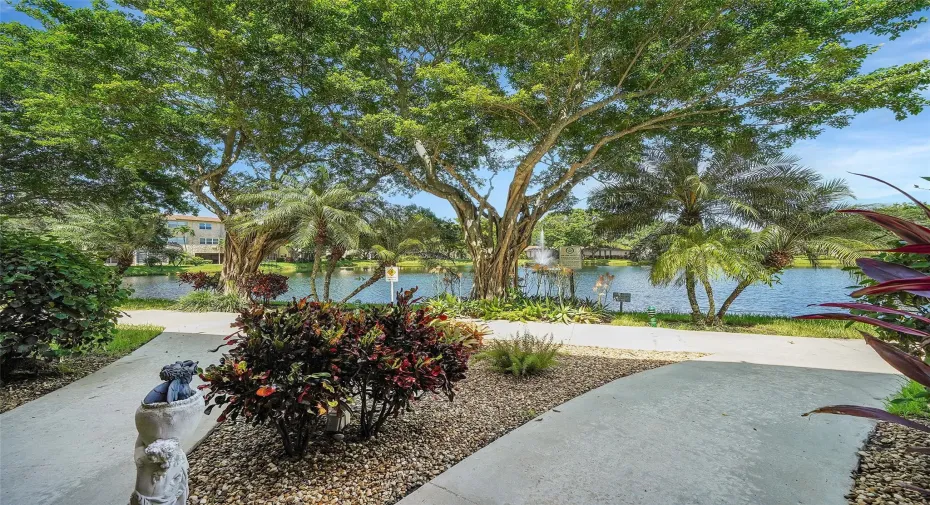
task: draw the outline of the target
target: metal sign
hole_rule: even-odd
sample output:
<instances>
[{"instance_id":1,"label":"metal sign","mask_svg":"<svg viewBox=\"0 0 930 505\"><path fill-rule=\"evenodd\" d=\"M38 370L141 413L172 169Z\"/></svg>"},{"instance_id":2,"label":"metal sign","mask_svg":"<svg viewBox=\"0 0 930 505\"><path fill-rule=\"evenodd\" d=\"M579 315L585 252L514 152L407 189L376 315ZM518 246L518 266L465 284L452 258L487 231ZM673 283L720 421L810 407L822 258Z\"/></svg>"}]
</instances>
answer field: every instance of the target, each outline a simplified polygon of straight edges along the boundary
<instances>
[{"instance_id":1,"label":"metal sign","mask_svg":"<svg viewBox=\"0 0 930 505\"><path fill-rule=\"evenodd\" d=\"M564 267L574 269L582 269L582 248L578 246L567 246L559 248L559 264Z\"/></svg>"},{"instance_id":2,"label":"metal sign","mask_svg":"<svg viewBox=\"0 0 930 505\"><path fill-rule=\"evenodd\" d=\"M631 293L627 293L615 292L614 291L613 296L614 301L621 302L630 302L631 300Z\"/></svg>"},{"instance_id":3,"label":"metal sign","mask_svg":"<svg viewBox=\"0 0 930 505\"><path fill-rule=\"evenodd\" d=\"M389 282L398 282L399 276L399 270L397 266L389 266L385 268L385 280Z\"/></svg>"}]
</instances>

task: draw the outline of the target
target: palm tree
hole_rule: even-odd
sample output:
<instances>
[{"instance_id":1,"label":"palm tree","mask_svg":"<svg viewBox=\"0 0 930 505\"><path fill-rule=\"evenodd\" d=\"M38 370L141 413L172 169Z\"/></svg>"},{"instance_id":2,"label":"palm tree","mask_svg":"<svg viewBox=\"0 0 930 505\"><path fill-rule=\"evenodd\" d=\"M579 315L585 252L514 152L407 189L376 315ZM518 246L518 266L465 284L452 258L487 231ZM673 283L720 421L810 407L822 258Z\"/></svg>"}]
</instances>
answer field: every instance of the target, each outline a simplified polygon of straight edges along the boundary
<instances>
[{"instance_id":1,"label":"palm tree","mask_svg":"<svg viewBox=\"0 0 930 505\"><path fill-rule=\"evenodd\" d=\"M185 224L172 228L171 231L174 236L178 236L182 237L183 241L183 245L187 245L186 239L188 235L193 235L194 233L191 227Z\"/></svg>"},{"instance_id":2,"label":"palm tree","mask_svg":"<svg viewBox=\"0 0 930 505\"><path fill-rule=\"evenodd\" d=\"M435 227L433 222L420 214L407 212L403 209L391 208L385 211L372 222L372 232L367 236L363 238L363 247L369 249L377 256L378 264L371 276L343 299L343 304L384 277L385 268L396 263L401 256L423 252L425 248L424 241L435 234Z\"/></svg>"},{"instance_id":3,"label":"palm tree","mask_svg":"<svg viewBox=\"0 0 930 505\"><path fill-rule=\"evenodd\" d=\"M235 225L242 228L257 227L269 227L288 231L292 242L300 246L312 244L314 252L313 265L310 276L311 296L316 300L320 300L316 280L320 272L322 261L328 247L342 252L357 245L361 234L368 232L370 228L363 218L363 210L369 206L372 194L356 191L343 184L329 185L327 177L303 184L290 177L285 183L279 187L240 197L241 202L256 205L257 209L239 218ZM324 298L329 298L329 284L328 279L324 290Z\"/></svg>"},{"instance_id":4,"label":"palm tree","mask_svg":"<svg viewBox=\"0 0 930 505\"><path fill-rule=\"evenodd\" d=\"M656 253L670 270L674 264L679 265L692 309L692 317L698 322L700 310L696 310L695 286L700 281L708 290L711 273L729 273L745 278L753 276L731 270L729 266L749 266L752 262L735 260L729 265L706 266L709 278L703 280L699 274L705 267L685 268L684 264L665 255L663 247L688 252L683 258L701 262L709 252L700 245L703 240L709 241L706 246L736 245L716 234L722 229L740 224L761 228L767 224L766 209L782 208L787 201L796 201L821 179L815 171L798 166L796 158L781 156L769 158L749 154L742 146L735 144L715 151L708 157L698 148L665 145L648 152L644 160L636 165L618 170L605 186L595 191L588 201L605 217L601 226L621 232L630 232L654 225L653 235L661 238L655 242L662 245ZM655 278L658 283L667 278L666 273ZM714 254L722 261L725 255L720 251ZM749 268L753 272L759 272L759 268Z\"/></svg>"},{"instance_id":5,"label":"palm tree","mask_svg":"<svg viewBox=\"0 0 930 505\"><path fill-rule=\"evenodd\" d=\"M804 257L815 267L825 258L836 259L848 266L854 264L855 260L866 255L866 251L881 247L875 241L874 229L864 220L838 212L852 193L845 181L837 180L819 181L806 191L795 194L793 200L787 200L785 204L760 209L761 218L769 224L757 234L752 245L758 261L764 269L762 279L741 274L737 285L720 307L716 318L722 322L730 305L750 285L780 273L793 262L796 257Z\"/></svg>"},{"instance_id":6,"label":"palm tree","mask_svg":"<svg viewBox=\"0 0 930 505\"><path fill-rule=\"evenodd\" d=\"M133 262L136 250L146 250L150 252L157 252L164 249L169 234L163 215L151 213L141 213L134 209L121 207L115 208L99 205L93 205L78 209L71 209L65 220L52 226L52 233L82 249L103 259L113 258L116 263L118 272L121 276Z\"/></svg>"}]
</instances>

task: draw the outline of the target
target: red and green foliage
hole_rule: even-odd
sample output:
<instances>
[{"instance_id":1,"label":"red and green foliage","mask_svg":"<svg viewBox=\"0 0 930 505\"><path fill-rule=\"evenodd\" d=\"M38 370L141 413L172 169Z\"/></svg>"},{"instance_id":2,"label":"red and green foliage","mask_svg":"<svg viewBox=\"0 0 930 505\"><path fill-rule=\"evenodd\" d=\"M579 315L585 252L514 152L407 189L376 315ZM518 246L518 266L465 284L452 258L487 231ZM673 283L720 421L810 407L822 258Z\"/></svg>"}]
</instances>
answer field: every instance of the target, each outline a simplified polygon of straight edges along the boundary
<instances>
[{"instance_id":1,"label":"red and green foliage","mask_svg":"<svg viewBox=\"0 0 930 505\"><path fill-rule=\"evenodd\" d=\"M831 303L824 306L849 308L853 314L816 314L798 317L802 319L842 319L867 323L878 327L881 337L895 344L890 343L863 332L866 342L888 363L903 374L926 388L930 388L930 366L923 361L930 338L930 278L926 257L914 257L918 254L930 254L930 229L918 223L870 211L848 211L859 214L892 233L899 239L890 250L879 255L879 259L862 260L857 263L866 279L863 287L853 292L851 296L863 298L861 303ZM820 408L806 414L825 413L862 417L895 423L915 429L930 432L930 428L877 408L848 405L834 405ZM930 220L930 208L898 189L916 203ZM930 497L929 491L905 483L904 487ZM930 394L925 390L922 399L930 401Z\"/></svg>"},{"instance_id":2,"label":"red and green foliage","mask_svg":"<svg viewBox=\"0 0 930 505\"><path fill-rule=\"evenodd\" d=\"M67 352L82 350L108 341L112 336L119 313L118 306L127 300L130 292L120 287L120 279L102 263L67 244L21 232L1 232L0 237L0 381L7 379L16 368L38 360L50 361Z\"/></svg>"},{"instance_id":3,"label":"red and green foliage","mask_svg":"<svg viewBox=\"0 0 930 505\"><path fill-rule=\"evenodd\" d=\"M243 281L243 286L248 294L250 299L254 303L261 303L266 305L272 300L282 295L288 291L288 278L282 274L258 272L245 277Z\"/></svg>"},{"instance_id":4,"label":"red and green foliage","mask_svg":"<svg viewBox=\"0 0 930 505\"><path fill-rule=\"evenodd\" d=\"M211 290L215 291L219 289L220 283L220 273L192 272L183 272L178 275L178 279L180 283L189 284L197 291L204 290Z\"/></svg>"},{"instance_id":5,"label":"red and green foliage","mask_svg":"<svg viewBox=\"0 0 930 505\"><path fill-rule=\"evenodd\" d=\"M227 338L231 349L218 364L210 366L201 374L207 394L208 412L215 407L223 408L219 421L241 417L255 424L273 423L281 435L286 454L299 457L306 449L310 435L331 409L355 409L360 422L358 434L362 439L377 434L387 420L408 409L413 401L425 393L437 393L453 399L453 384L465 377L471 347L444 331L443 326L433 323L446 317L411 309L412 290L398 296L398 303L387 308L352 311L330 304L299 300L274 310L258 306L243 311L237 320L239 331Z\"/></svg>"}]
</instances>

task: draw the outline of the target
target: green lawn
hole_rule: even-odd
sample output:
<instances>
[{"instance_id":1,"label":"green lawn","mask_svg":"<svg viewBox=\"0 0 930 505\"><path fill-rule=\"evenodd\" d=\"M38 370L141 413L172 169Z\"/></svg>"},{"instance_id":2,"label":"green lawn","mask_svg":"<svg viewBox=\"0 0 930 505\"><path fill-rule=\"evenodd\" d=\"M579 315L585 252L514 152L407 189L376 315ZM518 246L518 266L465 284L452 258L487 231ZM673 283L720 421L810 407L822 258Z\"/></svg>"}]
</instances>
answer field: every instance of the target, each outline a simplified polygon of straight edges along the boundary
<instances>
[{"instance_id":1,"label":"green lawn","mask_svg":"<svg viewBox=\"0 0 930 505\"><path fill-rule=\"evenodd\" d=\"M155 298L138 298L132 297L118 307L121 310L171 310L176 303L176 300Z\"/></svg>"},{"instance_id":2,"label":"green lawn","mask_svg":"<svg viewBox=\"0 0 930 505\"><path fill-rule=\"evenodd\" d=\"M750 333L774 335L825 338L861 339L858 329L867 329L864 325L855 324L849 327L842 321L820 320L797 320L786 317L759 315L733 314L726 317L725 325L718 327L708 327L691 324L689 314L669 313L657 313L658 327L687 330L721 331L739 333ZM641 312L629 312L621 314L617 314L610 324L622 326L646 326L648 322L648 314Z\"/></svg>"},{"instance_id":3,"label":"green lawn","mask_svg":"<svg viewBox=\"0 0 930 505\"><path fill-rule=\"evenodd\" d=\"M113 339L101 350L94 352L97 354L116 356L122 356L130 353L144 344L151 340L163 331L164 327L152 325L128 325L120 324Z\"/></svg>"}]
</instances>

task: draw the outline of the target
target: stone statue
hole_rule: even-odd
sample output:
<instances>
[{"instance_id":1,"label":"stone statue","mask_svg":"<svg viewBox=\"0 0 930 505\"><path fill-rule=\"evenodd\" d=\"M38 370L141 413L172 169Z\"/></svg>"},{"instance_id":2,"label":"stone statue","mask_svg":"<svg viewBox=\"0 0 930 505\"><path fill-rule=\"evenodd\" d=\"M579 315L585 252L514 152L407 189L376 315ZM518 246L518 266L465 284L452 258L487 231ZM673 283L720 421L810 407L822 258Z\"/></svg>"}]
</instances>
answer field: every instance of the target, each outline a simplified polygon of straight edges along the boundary
<instances>
[{"instance_id":1,"label":"stone statue","mask_svg":"<svg viewBox=\"0 0 930 505\"><path fill-rule=\"evenodd\" d=\"M200 421L204 405L199 391L190 388L190 382L196 372L197 363L192 361L179 362L163 367L159 377L165 381L150 392L136 411L135 418L138 436L135 446L135 459L137 474L135 490L130 499L130 505L186 505L189 493L188 482L189 465L180 441L194 432Z\"/></svg>"}]
</instances>

